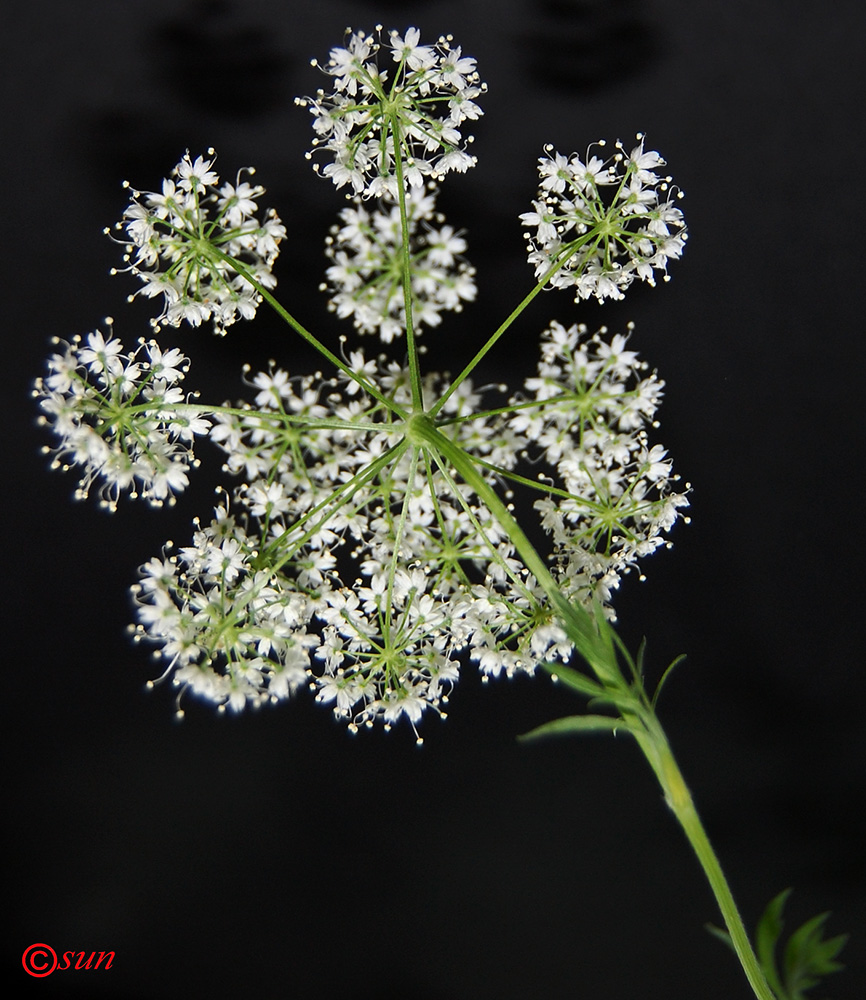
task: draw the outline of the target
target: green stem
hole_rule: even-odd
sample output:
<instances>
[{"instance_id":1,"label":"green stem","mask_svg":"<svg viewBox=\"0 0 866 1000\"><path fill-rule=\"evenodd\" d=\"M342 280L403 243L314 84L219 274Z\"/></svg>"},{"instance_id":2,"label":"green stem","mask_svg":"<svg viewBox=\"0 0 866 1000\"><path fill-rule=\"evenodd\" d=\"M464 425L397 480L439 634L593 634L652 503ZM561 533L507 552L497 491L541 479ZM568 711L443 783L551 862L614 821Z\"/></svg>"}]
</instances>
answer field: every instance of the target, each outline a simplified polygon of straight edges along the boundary
<instances>
[{"instance_id":1,"label":"green stem","mask_svg":"<svg viewBox=\"0 0 866 1000\"><path fill-rule=\"evenodd\" d=\"M584 608L570 603L561 592L546 564L500 497L478 471L469 455L458 445L438 430L432 423L428 415L416 415L408 423L410 439L427 444L446 459L481 500L504 529L527 568L548 595L554 610L565 622L577 649L600 678L616 687L624 687L616 656L616 652L608 631L599 630L594 616Z\"/></svg>"},{"instance_id":2,"label":"green stem","mask_svg":"<svg viewBox=\"0 0 866 1000\"><path fill-rule=\"evenodd\" d=\"M261 564L276 573L337 511L351 500L356 492L372 480L385 468L393 462L397 462L408 445L405 438L381 455L337 489L326 499L321 501L298 518L291 526L290 530L280 535L268 543L259 554ZM314 522L299 536L294 533L310 521ZM279 550L287 545L292 546L281 555ZM312 520L323 512L322 517L317 520ZM266 553L267 562L263 559Z\"/></svg>"},{"instance_id":3,"label":"green stem","mask_svg":"<svg viewBox=\"0 0 866 1000\"><path fill-rule=\"evenodd\" d=\"M757 959L725 876L696 810L689 790L673 755L661 725L653 713L648 728L632 728L641 749L654 771L664 792L666 801L686 835L703 869L715 897L740 963L756 997L760 1000L777 1000L769 985Z\"/></svg>"},{"instance_id":4,"label":"green stem","mask_svg":"<svg viewBox=\"0 0 866 1000\"><path fill-rule=\"evenodd\" d=\"M401 419L405 419L406 413L397 403L383 395L374 385L351 369L345 362L332 352L285 309L281 304L252 274L241 262L211 245L212 251L222 260L226 262L253 287L281 318L336 367L361 387L364 391L384 405Z\"/></svg>"},{"instance_id":5,"label":"green stem","mask_svg":"<svg viewBox=\"0 0 866 1000\"><path fill-rule=\"evenodd\" d=\"M409 230L403 172L401 141L399 117L396 113L391 113L390 119L394 150L395 169L400 213L402 245L401 250L402 264L401 268L408 358L413 407L417 413L423 410L422 388L417 348L415 340L413 317L413 304L411 283L412 265L409 241Z\"/></svg>"},{"instance_id":6,"label":"green stem","mask_svg":"<svg viewBox=\"0 0 866 1000\"><path fill-rule=\"evenodd\" d=\"M410 435L425 441L450 462L462 478L474 491L506 531L525 564L546 592L579 652L611 695L611 700L620 710L623 720L632 732L664 791L666 800L684 831L703 869L713 892L746 976L758 1000L776 1000L759 965L726 879L694 806L689 790L677 765L661 724L648 704L642 689L626 684L617 662L616 645L610 627L600 627L591 614L565 598L541 557L497 494L478 472L466 452L434 427L428 416L412 419Z\"/></svg>"},{"instance_id":7,"label":"green stem","mask_svg":"<svg viewBox=\"0 0 866 1000\"><path fill-rule=\"evenodd\" d=\"M369 422L342 420L335 418L315 418L287 413L281 410L256 410L249 407L234 407L219 405L192 403L166 403L149 401L122 408L127 412L135 414L150 413L157 417L167 415L189 413L200 414L206 416L216 414L236 416L243 418L254 418L278 426L289 426L301 429L332 429L380 433L399 432L400 425L392 425L386 422Z\"/></svg>"},{"instance_id":8,"label":"green stem","mask_svg":"<svg viewBox=\"0 0 866 1000\"><path fill-rule=\"evenodd\" d=\"M569 259L595 235L595 230L591 230L585 237L575 241L567 252L543 274L536 285L512 311L455 379L443 395L430 410L431 416L437 414L449 397L485 356L515 320L528 306L547 284L550 278L566 264Z\"/></svg>"},{"instance_id":9,"label":"green stem","mask_svg":"<svg viewBox=\"0 0 866 1000\"><path fill-rule=\"evenodd\" d=\"M475 368L515 320L529 305L543 288L553 270L553 268L524 298L512 311L488 339L471 360L464 368L430 410L431 415L437 414L450 396Z\"/></svg>"}]
</instances>

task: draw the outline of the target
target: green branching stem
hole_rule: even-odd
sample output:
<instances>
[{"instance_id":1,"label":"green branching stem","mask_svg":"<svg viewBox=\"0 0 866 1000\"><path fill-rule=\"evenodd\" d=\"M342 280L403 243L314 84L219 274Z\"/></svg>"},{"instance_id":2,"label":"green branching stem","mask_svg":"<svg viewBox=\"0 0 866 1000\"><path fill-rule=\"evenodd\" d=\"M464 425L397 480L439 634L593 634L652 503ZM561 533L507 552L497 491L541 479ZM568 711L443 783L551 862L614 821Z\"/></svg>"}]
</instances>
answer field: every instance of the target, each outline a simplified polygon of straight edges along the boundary
<instances>
[{"instance_id":1,"label":"green branching stem","mask_svg":"<svg viewBox=\"0 0 866 1000\"><path fill-rule=\"evenodd\" d=\"M442 396L430 410L431 415L436 415L451 395L475 368L512 324L546 286L550 278L566 264L571 257L595 236L595 230L592 230L583 237L575 241L568 249L542 276L531 290L511 312L454 380Z\"/></svg>"},{"instance_id":2,"label":"green branching stem","mask_svg":"<svg viewBox=\"0 0 866 1000\"><path fill-rule=\"evenodd\" d=\"M478 471L469 455L458 445L436 429L428 415L418 415L410 421L410 437L417 441L423 441L446 459L485 505L507 533L528 570L543 588L556 612L577 636L576 647L599 677L624 686L617 662L615 648L610 638L599 631L591 614L581 607L572 605L560 591L546 564L500 497Z\"/></svg>"},{"instance_id":3,"label":"green branching stem","mask_svg":"<svg viewBox=\"0 0 866 1000\"><path fill-rule=\"evenodd\" d=\"M403 419L407 416L405 410L394 401L381 393L378 388L361 375L351 369L349 365L331 351L286 310L282 305L254 276L240 261L224 253L212 244L212 250L219 258L227 263L253 287L280 317L330 362L371 396L384 405L399 418Z\"/></svg>"}]
</instances>

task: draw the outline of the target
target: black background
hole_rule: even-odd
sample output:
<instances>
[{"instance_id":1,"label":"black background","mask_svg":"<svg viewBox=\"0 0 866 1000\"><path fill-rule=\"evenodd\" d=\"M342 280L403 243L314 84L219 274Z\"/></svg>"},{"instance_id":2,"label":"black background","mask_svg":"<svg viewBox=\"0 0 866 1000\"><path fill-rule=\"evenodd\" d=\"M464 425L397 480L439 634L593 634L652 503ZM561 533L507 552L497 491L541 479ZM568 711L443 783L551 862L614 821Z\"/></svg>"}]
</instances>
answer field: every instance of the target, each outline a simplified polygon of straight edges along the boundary
<instances>
[{"instance_id":1,"label":"black background","mask_svg":"<svg viewBox=\"0 0 866 1000\"><path fill-rule=\"evenodd\" d=\"M172 1000L177 997L564 998L730 1000L751 995L733 959L701 926L717 919L712 897L643 760L625 737L518 746L515 735L579 705L540 677L483 686L467 668L445 721L425 719L421 750L408 727L353 738L308 696L279 709L226 718L192 702L178 725L169 688L143 691L154 665L125 635L135 570L170 538L184 544L194 515L208 515L220 476L213 452L174 510L159 512L125 502L115 516L70 500L74 479L49 473L29 391L53 337L89 332L109 313L126 342L148 333L146 304L126 305L131 280L107 276L119 253L101 232L125 207L121 178L152 190L184 151L216 146L223 177L252 162L290 233L277 266L280 297L331 344L347 329L323 309L321 243L343 199L305 163L310 118L291 101L321 84L307 61L341 42L343 29L419 25L423 42L450 31L490 84L475 144L480 166L445 183L440 201L452 224L466 228L480 288L478 302L426 339L431 365L454 368L532 285L517 221L536 190L535 161L546 141L566 152L645 129L681 187L692 239L668 286L632 289L623 303L575 307L567 293L545 294L520 320L487 377L520 379L534 363L538 333L550 319L637 326L632 343L668 383L659 436L693 486L691 527L677 526L674 550L649 560L645 585L628 579L617 601L623 637L633 648L645 634L652 677L680 652L689 654L662 700L662 717L749 925L772 895L792 884L791 924L831 908L830 930L852 932L843 973L821 994L844 1000L866 994L864 673L862 657L863 265L863 2L791 0L475 0L419 2L32 0L6 11L2 54L5 196L3 200L5 533L3 690L8 885L1 972L29 995ZM241 394L240 367L277 358L295 373L318 366L304 346L266 313L219 341L203 330L165 332L194 359L187 385L218 401ZM29 978L20 967L22 950L38 941L60 950L115 950L114 969Z\"/></svg>"}]
</instances>

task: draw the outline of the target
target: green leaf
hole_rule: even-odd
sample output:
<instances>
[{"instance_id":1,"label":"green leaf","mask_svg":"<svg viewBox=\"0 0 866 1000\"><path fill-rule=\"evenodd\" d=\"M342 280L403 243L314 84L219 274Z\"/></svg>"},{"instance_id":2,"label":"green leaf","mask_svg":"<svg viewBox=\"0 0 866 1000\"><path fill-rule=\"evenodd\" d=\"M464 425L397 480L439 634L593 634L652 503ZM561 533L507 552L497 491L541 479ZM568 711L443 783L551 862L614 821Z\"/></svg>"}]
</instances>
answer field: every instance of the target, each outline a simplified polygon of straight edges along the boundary
<instances>
[{"instance_id":1,"label":"green leaf","mask_svg":"<svg viewBox=\"0 0 866 1000\"><path fill-rule=\"evenodd\" d=\"M686 659L686 654L681 654L674 659L665 670L654 692L651 704L654 709L663 686L674 669L682 662Z\"/></svg>"},{"instance_id":2,"label":"green leaf","mask_svg":"<svg viewBox=\"0 0 866 1000\"><path fill-rule=\"evenodd\" d=\"M561 593L559 596L551 595L554 606L568 636L580 654L599 677L616 677L619 673L616 657L615 647L617 637L605 616L601 604L594 600L592 613L577 603L571 605Z\"/></svg>"},{"instance_id":3,"label":"green leaf","mask_svg":"<svg viewBox=\"0 0 866 1000\"><path fill-rule=\"evenodd\" d=\"M628 731L628 726L620 720L609 716L587 715L576 715L553 720L517 738L522 742L555 736L571 735L577 733L583 734L602 731L607 732L615 732L620 729Z\"/></svg>"},{"instance_id":4,"label":"green leaf","mask_svg":"<svg viewBox=\"0 0 866 1000\"><path fill-rule=\"evenodd\" d=\"M758 959L769 985L781 1000L790 1000L780 981L776 963L775 950L783 928L782 911L792 890L788 888L774 898L767 907L758 924L756 931L756 950Z\"/></svg>"},{"instance_id":5,"label":"green leaf","mask_svg":"<svg viewBox=\"0 0 866 1000\"><path fill-rule=\"evenodd\" d=\"M549 672L554 679L561 681L566 685L589 697L597 697L602 696L606 693L603 687L580 672L563 664L543 663L542 667Z\"/></svg>"},{"instance_id":6,"label":"green leaf","mask_svg":"<svg viewBox=\"0 0 866 1000\"><path fill-rule=\"evenodd\" d=\"M647 638L643 637L640 643L635 660L635 667L634 671L637 679L642 681L644 676L644 662L647 644Z\"/></svg>"},{"instance_id":7,"label":"green leaf","mask_svg":"<svg viewBox=\"0 0 866 1000\"><path fill-rule=\"evenodd\" d=\"M835 959L849 938L846 934L827 939L822 938L823 926L830 914L824 913L810 919L791 935L785 947L782 976L777 965L776 949L784 926L782 912L792 891L790 887L776 896L766 908L757 926L755 940L757 957L770 987L779 1000L808 1000L804 993L820 983L824 977L845 967ZM732 947L728 932L707 924L707 930Z\"/></svg>"},{"instance_id":8,"label":"green leaf","mask_svg":"<svg viewBox=\"0 0 866 1000\"><path fill-rule=\"evenodd\" d=\"M848 939L847 933L827 940L822 939L823 926L830 914L826 912L811 919L801 926L789 939L784 955L784 976L786 988L792 1000L805 1000L803 993L819 983L824 976L841 970L845 966L834 960Z\"/></svg>"},{"instance_id":9,"label":"green leaf","mask_svg":"<svg viewBox=\"0 0 866 1000\"><path fill-rule=\"evenodd\" d=\"M823 978L846 967L835 960L848 938L847 933L823 940L821 934L829 913L819 913L792 934L785 949L783 976L779 976L779 969L776 963L776 948L784 926L782 914L792 890L787 889L772 900L759 921L755 936L755 947L760 965L773 992L779 1000L807 1000L806 991L819 984ZM733 949L730 933L706 923L706 930Z\"/></svg>"},{"instance_id":10,"label":"green leaf","mask_svg":"<svg viewBox=\"0 0 866 1000\"><path fill-rule=\"evenodd\" d=\"M591 699L587 707L594 708L598 705L611 706L615 707L622 715L629 713L636 714L640 707L639 696L634 694L631 690L626 690L622 693L611 690L608 690L602 695L596 698Z\"/></svg>"},{"instance_id":11,"label":"green leaf","mask_svg":"<svg viewBox=\"0 0 866 1000\"><path fill-rule=\"evenodd\" d=\"M727 946L736 954L736 950L734 946L730 935L727 930L718 927L710 923L706 923L704 926L707 931Z\"/></svg>"}]
</instances>

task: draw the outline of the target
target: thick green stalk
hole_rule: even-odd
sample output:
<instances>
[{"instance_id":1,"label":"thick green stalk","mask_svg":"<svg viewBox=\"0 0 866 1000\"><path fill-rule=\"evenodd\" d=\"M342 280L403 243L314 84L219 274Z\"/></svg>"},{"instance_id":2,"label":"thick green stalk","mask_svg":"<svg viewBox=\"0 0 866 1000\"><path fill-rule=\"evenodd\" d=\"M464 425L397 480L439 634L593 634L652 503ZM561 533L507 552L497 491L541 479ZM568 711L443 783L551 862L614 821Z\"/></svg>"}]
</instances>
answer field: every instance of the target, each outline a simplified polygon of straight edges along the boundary
<instances>
[{"instance_id":1,"label":"thick green stalk","mask_svg":"<svg viewBox=\"0 0 866 1000\"><path fill-rule=\"evenodd\" d=\"M760 1000L777 1000L768 983L756 956L725 876L694 805L691 795L657 717L653 713L646 728L632 730L643 753L653 769L664 792L666 801L683 829L703 869L715 897L740 963L756 997Z\"/></svg>"},{"instance_id":2,"label":"thick green stalk","mask_svg":"<svg viewBox=\"0 0 866 1000\"><path fill-rule=\"evenodd\" d=\"M560 591L546 564L496 492L479 473L469 455L458 445L435 428L428 415L418 415L410 419L408 426L410 439L430 446L447 460L484 503L507 533L527 568L546 592L557 614L564 619L575 639L575 645L599 677L617 687L624 685L617 661L615 648L606 635L600 632L592 615L581 607L571 604Z\"/></svg>"},{"instance_id":3,"label":"thick green stalk","mask_svg":"<svg viewBox=\"0 0 866 1000\"><path fill-rule=\"evenodd\" d=\"M438 431L426 417L412 418L410 436L427 443L449 461L463 479L475 492L506 531L525 564L544 589L578 650L611 695L629 729L633 734L662 787L667 802L684 831L707 877L745 974L758 1000L776 1000L760 967L727 882L695 808L688 788L676 762L662 727L642 692L625 682L617 662L616 647L587 611L566 600L539 554L496 493L476 470L470 457L457 445Z\"/></svg>"}]
</instances>

